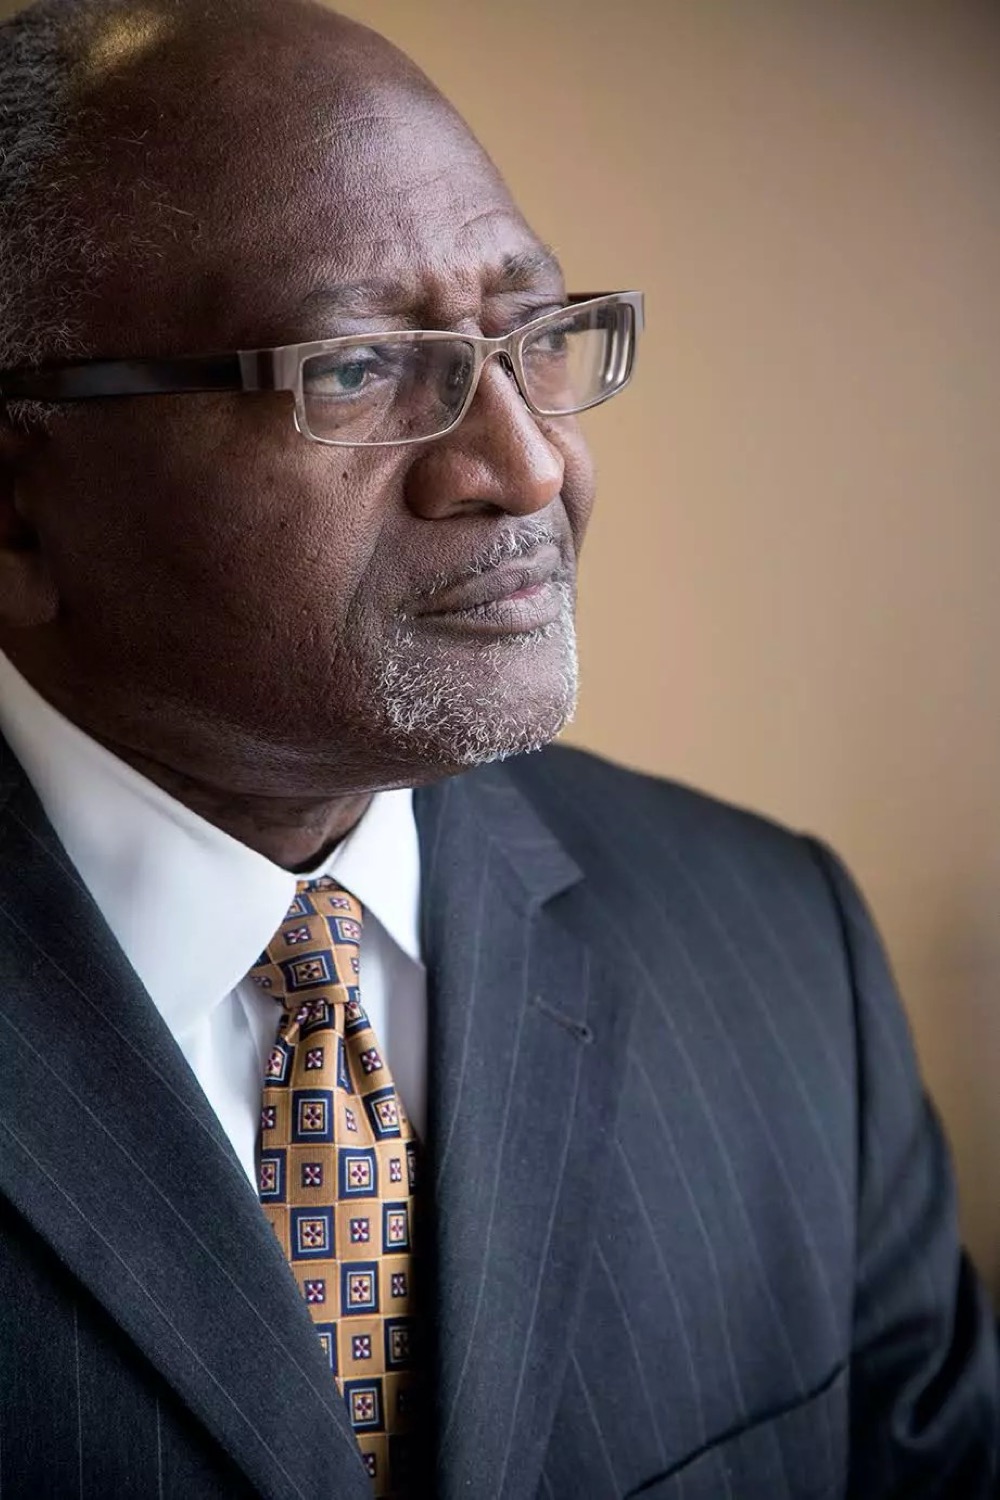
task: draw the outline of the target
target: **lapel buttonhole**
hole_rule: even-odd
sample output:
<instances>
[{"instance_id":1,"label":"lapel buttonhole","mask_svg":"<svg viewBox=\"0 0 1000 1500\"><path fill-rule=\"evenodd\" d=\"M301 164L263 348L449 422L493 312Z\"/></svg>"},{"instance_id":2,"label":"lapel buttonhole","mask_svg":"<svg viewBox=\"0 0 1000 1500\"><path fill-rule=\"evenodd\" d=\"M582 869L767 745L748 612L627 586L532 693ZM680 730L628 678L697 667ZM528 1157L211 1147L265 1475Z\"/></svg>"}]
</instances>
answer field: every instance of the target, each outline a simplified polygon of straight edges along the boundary
<instances>
[{"instance_id":1,"label":"lapel buttonhole","mask_svg":"<svg viewBox=\"0 0 1000 1500\"><path fill-rule=\"evenodd\" d=\"M591 1044L594 1039L594 1034L590 1026L584 1022L579 1022L558 1010L547 1003L542 995L536 994L531 998L534 1005L558 1024L568 1031L582 1043Z\"/></svg>"}]
</instances>

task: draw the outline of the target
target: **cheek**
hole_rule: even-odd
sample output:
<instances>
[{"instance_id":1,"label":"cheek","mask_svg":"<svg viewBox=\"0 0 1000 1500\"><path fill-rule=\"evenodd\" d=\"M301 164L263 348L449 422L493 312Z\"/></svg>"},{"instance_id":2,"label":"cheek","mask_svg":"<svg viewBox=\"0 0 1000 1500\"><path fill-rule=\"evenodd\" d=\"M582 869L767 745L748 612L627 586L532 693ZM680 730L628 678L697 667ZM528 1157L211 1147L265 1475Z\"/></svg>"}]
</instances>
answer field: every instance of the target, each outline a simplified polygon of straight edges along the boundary
<instances>
[{"instance_id":1,"label":"cheek","mask_svg":"<svg viewBox=\"0 0 1000 1500\"><path fill-rule=\"evenodd\" d=\"M119 408L84 440L77 439L43 481L47 493L58 497L51 509L51 549L66 612L77 617L103 610L108 628L137 628L137 614L148 624L182 609L192 626L234 632L268 621L279 635L329 633L341 621L377 547L384 518L383 490L373 486L352 453L309 444L293 430L287 414L222 403L196 403L179 400L158 405L156 427Z\"/></svg>"},{"instance_id":2,"label":"cheek","mask_svg":"<svg viewBox=\"0 0 1000 1500\"><path fill-rule=\"evenodd\" d=\"M549 434L550 440L560 453L564 464L564 475L561 497L569 521L577 554L581 548L593 509L596 491L596 474L594 461L577 419L565 419L556 429L554 424Z\"/></svg>"}]
</instances>

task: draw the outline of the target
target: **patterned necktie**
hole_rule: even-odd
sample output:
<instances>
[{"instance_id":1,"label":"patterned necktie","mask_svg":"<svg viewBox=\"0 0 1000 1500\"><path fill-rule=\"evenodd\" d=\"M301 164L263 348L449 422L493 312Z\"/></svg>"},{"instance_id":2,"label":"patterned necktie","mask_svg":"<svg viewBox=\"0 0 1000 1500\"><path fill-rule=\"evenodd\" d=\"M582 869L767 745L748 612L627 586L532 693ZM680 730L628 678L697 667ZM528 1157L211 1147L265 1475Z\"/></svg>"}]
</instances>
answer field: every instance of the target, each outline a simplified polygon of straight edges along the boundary
<instances>
[{"instance_id":1,"label":"patterned necktie","mask_svg":"<svg viewBox=\"0 0 1000 1500\"><path fill-rule=\"evenodd\" d=\"M277 1235L312 1316L379 1500L399 1500L414 1482L418 1390L413 1245L417 1143L361 1002L358 985L362 907L329 877L299 883L296 896L279 930L250 976L283 1006L264 1081L258 1185L261 1204Z\"/></svg>"}]
</instances>

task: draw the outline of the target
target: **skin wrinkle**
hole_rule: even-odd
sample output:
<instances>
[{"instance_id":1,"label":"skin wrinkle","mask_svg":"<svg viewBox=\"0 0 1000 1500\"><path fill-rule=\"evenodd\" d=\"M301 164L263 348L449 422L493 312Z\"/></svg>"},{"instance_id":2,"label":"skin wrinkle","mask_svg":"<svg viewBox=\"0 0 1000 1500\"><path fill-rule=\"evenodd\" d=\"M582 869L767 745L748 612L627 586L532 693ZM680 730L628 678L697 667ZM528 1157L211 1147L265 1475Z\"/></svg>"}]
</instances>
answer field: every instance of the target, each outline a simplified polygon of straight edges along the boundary
<instances>
[{"instance_id":1,"label":"skin wrinkle","mask_svg":"<svg viewBox=\"0 0 1000 1500\"><path fill-rule=\"evenodd\" d=\"M375 788L418 785L476 763L547 743L573 711L577 670L573 618L576 560L593 501L593 470L576 419L535 420L498 362L489 362L464 423L441 439L412 448L325 449L296 434L285 394L138 397L84 404L46 433L18 434L0 424L0 646L48 699L109 748L229 833L291 869L307 867L358 820ZM257 347L337 333L314 304L323 286L396 281L409 301L398 323L497 334L565 297L557 262L522 219L488 156L423 76L375 35L320 8L287 0L159 0L173 20L165 41L86 97L91 136L106 150L106 168L74 188L72 150L66 155L67 212L88 213L95 228L127 220L138 255L111 252L77 313L86 347L127 357ZM555 624L523 634L483 638L420 615L419 602L452 580L551 544L558 550L560 612ZM110 14L119 0L96 0Z\"/></svg>"}]
</instances>

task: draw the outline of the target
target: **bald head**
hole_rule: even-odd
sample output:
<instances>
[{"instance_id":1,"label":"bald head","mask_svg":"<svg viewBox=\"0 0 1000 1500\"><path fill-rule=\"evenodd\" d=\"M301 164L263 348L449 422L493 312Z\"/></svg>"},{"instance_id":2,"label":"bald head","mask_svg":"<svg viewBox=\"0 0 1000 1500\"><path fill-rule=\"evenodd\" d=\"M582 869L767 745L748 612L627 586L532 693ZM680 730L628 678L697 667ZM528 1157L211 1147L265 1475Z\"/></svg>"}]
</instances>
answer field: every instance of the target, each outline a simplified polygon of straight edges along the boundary
<instances>
[{"instance_id":1,"label":"bald head","mask_svg":"<svg viewBox=\"0 0 1000 1500\"><path fill-rule=\"evenodd\" d=\"M375 32L306 0L44 0L0 29L0 157L7 180L0 183L0 285L0 366L80 353L176 352L185 334L176 315L210 333L213 309L229 308L228 329L218 325L215 340L248 337L251 331L239 302L247 258L270 266L291 293L309 293L301 237L331 236L329 192L334 188L345 204L343 235L351 234L369 150L396 127L413 142L415 116L429 115L489 171L464 125L416 66ZM255 317L261 305L256 287L249 293Z\"/></svg>"}]
</instances>

